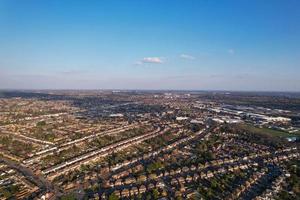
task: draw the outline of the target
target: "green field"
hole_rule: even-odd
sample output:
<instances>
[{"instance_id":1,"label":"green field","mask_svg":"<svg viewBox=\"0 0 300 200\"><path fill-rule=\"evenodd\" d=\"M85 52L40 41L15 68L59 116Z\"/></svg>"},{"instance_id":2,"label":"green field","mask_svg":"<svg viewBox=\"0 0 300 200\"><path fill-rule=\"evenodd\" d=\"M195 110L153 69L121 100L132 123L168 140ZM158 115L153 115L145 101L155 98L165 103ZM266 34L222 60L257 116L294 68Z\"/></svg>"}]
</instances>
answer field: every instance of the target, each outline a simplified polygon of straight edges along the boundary
<instances>
[{"instance_id":1,"label":"green field","mask_svg":"<svg viewBox=\"0 0 300 200\"><path fill-rule=\"evenodd\" d=\"M267 128L259 128L249 124L243 124L242 123L241 128L247 131L259 134L267 135L273 137L284 137L284 138L288 137L299 136L299 135L286 132L285 131L275 130Z\"/></svg>"}]
</instances>

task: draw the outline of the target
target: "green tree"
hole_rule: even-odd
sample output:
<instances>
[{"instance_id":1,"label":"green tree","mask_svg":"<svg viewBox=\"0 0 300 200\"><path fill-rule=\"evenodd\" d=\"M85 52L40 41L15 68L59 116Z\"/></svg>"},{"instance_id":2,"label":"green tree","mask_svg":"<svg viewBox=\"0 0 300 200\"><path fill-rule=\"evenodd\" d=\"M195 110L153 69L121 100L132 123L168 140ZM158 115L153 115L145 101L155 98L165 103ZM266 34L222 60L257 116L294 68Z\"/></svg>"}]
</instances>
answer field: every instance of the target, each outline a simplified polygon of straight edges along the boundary
<instances>
[{"instance_id":1,"label":"green tree","mask_svg":"<svg viewBox=\"0 0 300 200\"><path fill-rule=\"evenodd\" d=\"M147 194L146 199L147 200L151 200L152 198L151 194Z\"/></svg>"},{"instance_id":2,"label":"green tree","mask_svg":"<svg viewBox=\"0 0 300 200\"><path fill-rule=\"evenodd\" d=\"M38 122L37 122L36 126L45 126L46 124L46 122L44 121L40 121Z\"/></svg>"},{"instance_id":3,"label":"green tree","mask_svg":"<svg viewBox=\"0 0 300 200\"><path fill-rule=\"evenodd\" d=\"M109 200L119 200L119 197L114 193L113 193L109 196Z\"/></svg>"},{"instance_id":4,"label":"green tree","mask_svg":"<svg viewBox=\"0 0 300 200\"><path fill-rule=\"evenodd\" d=\"M4 191L0 191L3 195L5 199L8 199L12 197L12 196L11 192L7 190L2 190Z\"/></svg>"},{"instance_id":5,"label":"green tree","mask_svg":"<svg viewBox=\"0 0 300 200\"><path fill-rule=\"evenodd\" d=\"M154 189L152 193L153 195L153 197L154 199L158 199L159 197L159 193L157 189Z\"/></svg>"},{"instance_id":6,"label":"green tree","mask_svg":"<svg viewBox=\"0 0 300 200\"><path fill-rule=\"evenodd\" d=\"M59 199L62 200L76 200L75 195L73 194L68 194L63 196Z\"/></svg>"}]
</instances>

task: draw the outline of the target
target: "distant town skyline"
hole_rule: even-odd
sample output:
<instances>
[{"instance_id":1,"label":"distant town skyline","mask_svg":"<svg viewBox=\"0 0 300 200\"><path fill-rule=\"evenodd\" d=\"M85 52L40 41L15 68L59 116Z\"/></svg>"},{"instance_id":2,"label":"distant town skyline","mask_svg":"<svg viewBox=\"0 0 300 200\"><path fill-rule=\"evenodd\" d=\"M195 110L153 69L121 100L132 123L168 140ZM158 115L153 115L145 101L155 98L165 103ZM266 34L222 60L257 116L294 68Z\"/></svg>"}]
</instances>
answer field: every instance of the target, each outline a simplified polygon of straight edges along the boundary
<instances>
[{"instance_id":1,"label":"distant town skyline","mask_svg":"<svg viewBox=\"0 0 300 200\"><path fill-rule=\"evenodd\" d=\"M26 1L10 0L0 0L0 89L99 89L208 90L269 91L300 91L300 11L300 1L292 0L214 1L185 1L181 0L163 1L153 0L145 1L114 1L74 1L58 0L44 1L30 0Z\"/></svg>"}]
</instances>

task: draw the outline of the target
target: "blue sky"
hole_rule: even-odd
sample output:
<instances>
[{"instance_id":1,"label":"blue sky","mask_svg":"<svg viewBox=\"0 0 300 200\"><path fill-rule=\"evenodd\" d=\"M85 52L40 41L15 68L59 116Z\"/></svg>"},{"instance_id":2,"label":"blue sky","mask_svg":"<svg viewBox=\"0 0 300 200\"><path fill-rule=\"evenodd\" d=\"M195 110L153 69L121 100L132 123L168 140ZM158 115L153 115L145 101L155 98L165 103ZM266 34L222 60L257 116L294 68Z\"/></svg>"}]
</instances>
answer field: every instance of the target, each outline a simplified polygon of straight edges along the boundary
<instances>
[{"instance_id":1,"label":"blue sky","mask_svg":"<svg viewBox=\"0 0 300 200\"><path fill-rule=\"evenodd\" d=\"M92 0L88 1L62 0L0 0L0 88L39 89L185 89L208 90L261 90L284 91L300 91L300 0L294 0L191 0L147 0Z\"/></svg>"}]
</instances>

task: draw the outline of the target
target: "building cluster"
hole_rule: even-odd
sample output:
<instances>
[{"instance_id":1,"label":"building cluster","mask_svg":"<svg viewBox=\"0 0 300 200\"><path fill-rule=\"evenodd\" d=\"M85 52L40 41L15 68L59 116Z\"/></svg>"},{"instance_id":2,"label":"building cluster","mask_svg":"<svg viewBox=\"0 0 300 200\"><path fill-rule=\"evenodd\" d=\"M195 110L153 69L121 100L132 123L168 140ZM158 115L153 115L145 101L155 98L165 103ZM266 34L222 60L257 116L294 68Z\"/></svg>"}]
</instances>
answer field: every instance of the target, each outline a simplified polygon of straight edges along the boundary
<instances>
[{"instance_id":1,"label":"building cluster","mask_svg":"<svg viewBox=\"0 0 300 200\"><path fill-rule=\"evenodd\" d=\"M174 92L141 92L104 91L66 92L22 96L18 97L0 98L0 199L58 199L65 196L80 199L273 199L290 188L286 186L289 182L289 163L299 159L299 127L294 121L294 111L247 105L234 105L206 99L196 93ZM297 197L297 191L293 191L292 196Z\"/></svg>"},{"instance_id":2,"label":"building cluster","mask_svg":"<svg viewBox=\"0 0 300 200\"><path fill-rule=\"evenodd\" d=\"M4 162L0 159L0 199L3 200L12 198L19 199L25 199L31 196L31 195L39 190L39 187L29 180L21 173L17 170Z\"/></svg>"}]
</instances>

